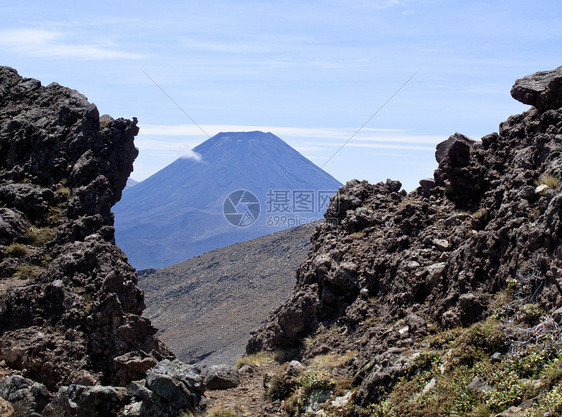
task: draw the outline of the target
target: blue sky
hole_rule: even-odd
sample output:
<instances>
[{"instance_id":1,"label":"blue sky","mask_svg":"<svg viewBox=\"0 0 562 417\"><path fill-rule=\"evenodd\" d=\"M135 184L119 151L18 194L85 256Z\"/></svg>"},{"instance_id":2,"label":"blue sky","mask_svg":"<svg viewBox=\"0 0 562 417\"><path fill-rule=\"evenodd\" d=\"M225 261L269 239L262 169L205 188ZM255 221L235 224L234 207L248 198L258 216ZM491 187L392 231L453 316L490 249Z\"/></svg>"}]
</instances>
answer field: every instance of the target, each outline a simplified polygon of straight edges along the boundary
<instances>
[{"instance_id":1,"label":"blue sky","mask_svg":"<svg viewBox=\"0 0 562 417\"><path fill-rule=\"evenodd\" d=\"M416 186L419 179L433 175L435 145L457 131L476 138L497 130L499 122L528 108L510 98L509 91L516 77L562 65L562 3L558 1L432 1L428 0L236 1L208 1L204 2L182 1L4 2L0 16L0 64L12 66L24 76L40 79L45 85L54 81L81 91L104 112L116 117L138 117L141 131L136 143L140 150L132 177L141 181L208 138L146 76L150 76L210 135L229 130L265 130L276 134L342 182L356 177L374 182L389 178L400 179L408 190ZM415 77L330 161L330 157L415 73Z\"/></svg>"}]
</instances>

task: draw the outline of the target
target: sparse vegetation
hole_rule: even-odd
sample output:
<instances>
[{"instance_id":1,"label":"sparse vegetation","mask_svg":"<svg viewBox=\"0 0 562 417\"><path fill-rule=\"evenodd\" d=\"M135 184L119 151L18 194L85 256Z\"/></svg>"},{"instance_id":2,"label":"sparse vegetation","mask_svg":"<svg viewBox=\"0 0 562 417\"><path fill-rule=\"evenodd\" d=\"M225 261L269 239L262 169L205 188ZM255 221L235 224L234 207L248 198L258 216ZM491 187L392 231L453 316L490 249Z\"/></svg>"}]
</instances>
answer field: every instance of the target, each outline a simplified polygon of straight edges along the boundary
<instances>
[{"instance_id":1,"label":"sparse vegetation","mask_svg":"<svg viewBox=\"0 0 562 417\"><path fill-rule=\"evenodd\" d=\"M34 279L38 277L44 270L44 268L34 265L19 265L16 270L14 277L20 279Z\"/></svg>"},{"instance_id":2,"label":"sparse vegetation","mask_svg":"<svg viewBox=\"0 0 562 417\"><path fill-rule=\"evenodd\" d=\"M338 382L333 378L328 370L324 369L317 369L313 368L305 371L299 376L297 380L299 385L291 397L293 401L289 401L289 403L296 405L297 413L301 412L304 408L312 395L315 391L328 391L334 389Z\"/></svg>"},{"instance_id":3,"label":"sparse vegetation","mask_svg":"<svg viewBox=\"0 0 562 417\"><path fill-rule=\"evenodd\" d=\"M357 355L357 351L347 351L344 355L336 354L337 353L318 355L312 359L311 364L314 367L326 369L330 370L336 368L343 366L351 360Z\"/></svg>"},{"instance_id":4,"label":"sparse vegetation","mask_svg":"<svg viewBox=\"0 0 562 417\"><path fill-rule=\"evenodd\" d=\"M214 407L209 410L204 416L207 417L236 417L236 413L232 410L228 408L224 407Z\"/></svg>"},{"instance_id":5,"label":"sparse vegetation","mask_svg":"<svg viewBox=\"0 0 562 417\"><path fill-rule=\"evenodd\" d=\"M487 214L487 210L485 208L481 208L479 209L473 213L472 212L472 217L476 220L478 220L486 218Z\"/></svg>"},{"instance_id":6,"label":"sparse vegetation","mask_svg":"<svg viewBox=\"0 0 562 417\"><path fill-rule=\"evenodd\" d=\"M245 365L256 366L254 367L260 366L275 359L275 355L270 352L259 352L257 353L243 356L237 359L235 365L237 369L241 369L240 368Z\"/></svg>"},{"instance_id":7,"label":"sparse vegetation","mask_svg":"<svg viewBox=\"0 0 562 417\"><path fill-rule=\"evenodd\" d=\"M68 197L70 194L70 188L66 186L62 186L58 188L57 188L54 193L56 197Z\"/></svg>"},{"instance_id":8,"label":"sparse vegetation","mask_svg":"<svg viewBox=\"0 0 562 417\"><path fill-rule=\"evenodd\" d=\"M562 379L562 361L555 343L547 334L542 342L522 340L508 350L504 326L500 321L490 318L465 329L447 330L426 339L434 349L422 351L414 356L407 366L402 377L383 402L369 406L368 410L373 417L389 417L410 416L415 417L436 416L452 416L479 417L494 415L512 406L539 395L539 400L525 415L529 417L543 416L545 412L557 412L562 405L560 386ZM532 312L537 311L537 306L527 307Z\"/></svg>"},{"instance_id":9,"label":"sparse vegetation","mask_svg":"<svg viewBox=\"0 0 562 417\"><path fill-rule=\"evenodd\" d=\"M331 338L335 337L339 334L339 330L338 325L334 324L328 328L324 327L318 330L315 335L305 338L303 343L306 348L310 349L311 347L321 343L325 343L331 339Z\"/></svg>"},{"instance_id":10,"label":"sparse vegetation","mask_svg":"<svg viewBox=\"0 0 562 417\"><path fill-rule=\"evenodd\" d=\"M19 243L14 243L6 247L6 254L10 256L17 257L21 257L25 256L28 252L28 248L26 246Z\"/></svg>"},{"instance_id":11,"label":"sparse vegetation","mask_svg":"<svg viewBox=\"0 0 562 417\"><path fill-rule=\"evenodd\" d=\"M499 322L493 319L489 319L482 322L477 323L462 332L454 341L454 346L450 351L444 363L445 368L453 369L460 365L472 366L477 362L496 352L505 350L505 335L502 330Z\"/></svg>"},{"instance_id":12,"label":"sparse vegetation","mask_svg":"<svg viewBox=\"0 0 562 417\"><path fill-rule=\"evenodd\" d=\"M542 174L539 178L536 183L537 187L539 185L546 185L549 189L553 189L557 188L560 184L561 180L558 178L552 175L546 174Z\"/></svg>"},{"instance_id":13,"label":"sparse vegetation","mask_svg":"<svg viewBox=\"0 0 562 417\"><path fill-rule=\"evenodd\" d=\"M29 240L32 245L38 247L46 245L49 242L54 239L56 235L56 231L52 228L48 227L37 227L33 226L28 229L27 235Z\"/></svg>"}]
</instances>

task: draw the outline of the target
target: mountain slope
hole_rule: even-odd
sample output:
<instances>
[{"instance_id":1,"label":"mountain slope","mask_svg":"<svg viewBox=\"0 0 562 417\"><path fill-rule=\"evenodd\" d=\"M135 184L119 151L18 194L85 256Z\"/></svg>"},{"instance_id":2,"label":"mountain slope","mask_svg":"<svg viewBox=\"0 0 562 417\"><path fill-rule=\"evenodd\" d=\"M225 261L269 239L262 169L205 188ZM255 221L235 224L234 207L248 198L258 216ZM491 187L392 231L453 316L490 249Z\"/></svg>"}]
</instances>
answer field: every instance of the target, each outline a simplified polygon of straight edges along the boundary
<instances>
[{"instance_id":1,"label":"mountain slope","mask_svg":"<svg viewBox=\"0 0 562 417\"><path fill-rule=\"evenodd\" d=\"M295 284L294 275L299 265L303 261L310 246L310 237L315 225L309 224L211 251L178 264L160 269L139 271L139 286L144 290L147 307L144 314L161 330L159 336L182 361L203 364L233 363L235 359L242 355L251 330L259 326L267 316L269 312L289 296Z\"/></svg>"},{"instance_id":2,"label":"mountain slope","mask_svg":"<svg viewBox=\"0 0 562 417\"><path fill-rule=\"evenodd\" d=\"M181 158L134 187L125 190L122 201L114 207L117 241L127 254L132 264L139 269L169 265L213 249L257 237L300 224L321 216L327 205L325 199L321 208L317 206L318 192L325 191L323 197L328 197L339 189L340 183L312 163L273 134L260 132L237 132L233 133L221 133L199 145L194 150L201 158ZM260 214L256 222L243 229L230 224L223 215L223 204L228 195L237 190L250 190L260 202ZM314 196L314 207L307 211L295 211L292 205L283 213L270 211L271 203L280 202L281 196L268 197L268 190L275 190L292 199L293 191L311 191ZM237 210L244 211L244 206L237 206ZM271 217L280 214L284 217Z\"/></svg>"}]
</instances>

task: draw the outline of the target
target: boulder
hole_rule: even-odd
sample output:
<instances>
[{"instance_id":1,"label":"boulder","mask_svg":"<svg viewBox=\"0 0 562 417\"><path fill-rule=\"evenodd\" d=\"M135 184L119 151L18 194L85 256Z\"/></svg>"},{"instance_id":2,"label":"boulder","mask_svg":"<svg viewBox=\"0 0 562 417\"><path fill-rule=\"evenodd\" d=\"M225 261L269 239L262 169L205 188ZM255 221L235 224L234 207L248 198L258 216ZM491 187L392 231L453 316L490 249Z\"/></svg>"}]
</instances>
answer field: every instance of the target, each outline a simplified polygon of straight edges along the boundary
<instances>
[{"instance_id":1,"label":"boulder","mask_svg":"<svg viewBox=\"0 0 562 417\"><path fill-rule=\"evenodd\" d=\"M214 365L207 368L203 374L204 380L204 386L209 390L220 390L238 387L240 380L239 375L234 367L227 365Z\"/></svg>"},{"instance_id":2,"label":"boulder","mask_svg":"<svg viewBox=\"0 0 562 417\"><path fill-rule=\"evenodd\" d=\"M128 401L129 399L125 388L98 385L92 386L88 386L73 384L73 385L61 387L58 391L53 399L45 408L42 415L44 417L89 417L116 416Z\"/></svg>"},{"instance_id":3,"label":"boulder","mask_svg":"<svg viewBox=\"0 0 562 417\"><path fill-rule=\"evenodd\" d=\"M177 415L183 410L195 410L200 407L203 397L203 383L200 371L197 367L185 364L177 360L172 361L168 360L162 360L155 367L148 371L145 384L146 388L154 393L149 397L155 405L167 415L173 416ZM149 405L147 401L146 407Z\"/></svg>"},{"instance_id":4,"label":"boulder","mask_svg":"<svg viewBox=\"0 0 562 417\"><path fill-rule=\"evenodd\" d=\"M436 148L435 158L439 165L447 161L450 165L457 166L466 166L469 161L469 154L470 150L475 143L475 141L459 133L455 133L446 140L438 144Z\"/></svg>"},{"instance_id":5,"label":"boulder","mask_svg":"<svg viewBox=\"0 0 562 417\"><path fill-rule=\"evenodd\" d=\"M32 225L18 212L8 208L0 208L0 244L4 245L8 244L17 239L25 237L26 230Z\"/></svg>"},{"instance_id":6,"label":"boulder","mask_svg":"<svg viewBox=\"0 0 562 417\"><path fill-rule=\"evenodd\" d=\"M11 403L10 406L13 410L12 417L26 417L36 413L37 415L41 413L51 398L45 386L39 383L33 382L19 375L13 375L0 382L0 397ZM8 406L4 406L8 410ZM5 414L8 416L11 414Z\"/></svg>"},{"instance_id":7,"label":"boulder","mask_svg":"<svg viewBox=\"0 0 562 417\"><path fill-rule=\"evenodd\" d=\"M562 106L562 65L554 70L546 71L542 71L517 79L511 90L511 94L513 98L521 102L535 107L541 110L556 109Z\"/></svg>"}]
</instances>

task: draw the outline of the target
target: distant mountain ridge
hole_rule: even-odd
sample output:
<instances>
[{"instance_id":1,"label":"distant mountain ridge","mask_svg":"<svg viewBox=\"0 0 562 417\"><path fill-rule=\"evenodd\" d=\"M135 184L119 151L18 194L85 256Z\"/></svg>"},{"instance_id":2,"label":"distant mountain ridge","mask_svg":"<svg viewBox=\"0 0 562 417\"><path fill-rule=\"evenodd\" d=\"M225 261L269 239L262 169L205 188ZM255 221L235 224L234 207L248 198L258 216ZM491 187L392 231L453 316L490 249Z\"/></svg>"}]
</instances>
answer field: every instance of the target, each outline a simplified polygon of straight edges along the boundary
<instances>
[{"instance_id":1,"label":"distant mountain ridge","mask_svg":"<svg viewBox=\"0 0 562 417\"><path fill-rule=\"evenodd\" d=\"M204 252L261 236L322 217L330 196L335 193L341 184L272 133L255 132L230 132L220 133L193 149L201 158L180 158L141 183L126 189L120 202L114 207L117 242L127 254L131 263L138 269L162 267L183 261ZM237 227L229 222L234 216L225 217L222 210L235 210L245 215L249 210L248 202L240 201L232 207L223 207L228 196L238 190L247 190L253 194L259 203L259 213L255 222L245 220L246 227Z\"/></svg>"}]
</instances>

